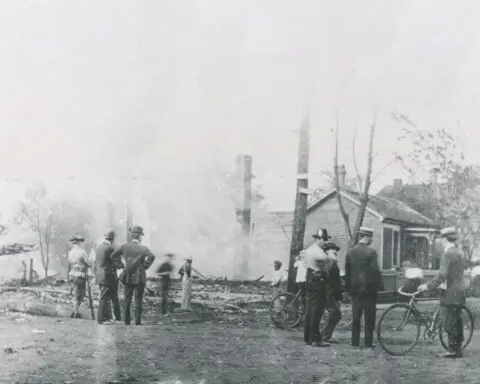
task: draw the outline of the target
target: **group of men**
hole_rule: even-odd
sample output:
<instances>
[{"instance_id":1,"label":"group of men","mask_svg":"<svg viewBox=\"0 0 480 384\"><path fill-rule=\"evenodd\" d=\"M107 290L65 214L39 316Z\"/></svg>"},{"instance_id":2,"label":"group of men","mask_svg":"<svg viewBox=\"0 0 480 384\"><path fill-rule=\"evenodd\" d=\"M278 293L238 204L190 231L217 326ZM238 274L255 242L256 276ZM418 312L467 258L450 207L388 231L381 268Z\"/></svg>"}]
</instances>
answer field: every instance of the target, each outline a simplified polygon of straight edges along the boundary
<instances>
[{"instance_id":1,"label":"group of men","mask_svg":"<svg viewBox=\"0 0 480 384\"><path fill-rule=\"evenodd\" d=\"M306 294L306 312L304 326L304 340L307 345L325 347L337 341L331 336L341 317L340 305L342 297L342 288L336 253L340 248L329 243L330 237L326 229L322 228L313 236L316 242L302 252L303 260L297 261L297 281ZM351 296L353 317L351 339L351 347L360 347L360 334L362 317L365 325L364 347L368 349L374 348L373 339L376 320L377 292L384 290L382 275L378 263L378 254L371 246L373 240L374 230L362 226L357 234L358 238L357 244L347 252L345 262L345 290ZM444 249L438 274L431 282L418 286L419 291L431 290L444 285L440 298L440 303L444 308L444 328L448 334L450 351L445 357L462 357L463 328L460 305L465 303L464 273L466 264L463 254L456 245L458 234L454 227L442 229L441 233ZM325 309L329 309L329 317L325 328L320 331L320 322Z\"/></svg>"},{"instance_id":2,"label":"group of men","mask_svg":"<svg viewBox=\"0 0 480 384\"><path fill-rule=\"evenodd\" d=\"M135 297L135 324L140 326L143 306L143 298L146 282L146 271L153 263L155 257L151 251L140 243L144 234L142 226L134 226L130 231L131 240L114 251L113 244L116 235L113 230L108 231L101 242L95 249L94 269L96 281L100 289L100 297L97 318L98 323L103 324L114 323L110 311L110 304L112 305L115 321L121 321L121 310L118 295L119 280L123 283L125 292L124 305L124 321L126 325L131 325L131 316L130 309L133 297ZM70 275L73 284L74 310L71 317L79 317L79 308L85 297L88 274L88 268L92 267L85 249L81 246L85 240L82 236L76 235L69 238L73 245L68 256L69 262L71 266ZM119 275L117 270L122 270Z\"/></svg>"},{"instance_id":3,"label":"group of men","mask_svg":"<svg viewBox=\"0 0 480 384\"><path fill-rule=\"evenodd\" d=\"M143 300L146 284L146 270L151 267L155 259L153 253L145 246L141 242L144 233L142 226L134 226L130 231L130 241L115 250L113 244L116 232L109 230L94 250L93 257L89 259L85 250L82 246L86 239L79 235L72 236L70 240L73 244L68 256L71 269L69 274L73 285L74 310L71 317L78 318L80 306L85 297L89 267L93 269L96 282L99 286L100 294L97 318L98 324L113 324L117 321L122 321L121 310L118 294L119 281L124 285L124 313L123 320L126 325L131 325L131 314L130 310L133 298L135 298L135 312L134 319L136 326L141 324L143 308ZM157 268L156 272L160 278L162 303L161 304L161 313L166 315L171 311L168 307L169 291L174 255L168 252L164 262ZM187 257L178 272L182 282L182 293L181 310L186 311L191 311L192 271L192 257Z\"/></svg>"}]
</instances>

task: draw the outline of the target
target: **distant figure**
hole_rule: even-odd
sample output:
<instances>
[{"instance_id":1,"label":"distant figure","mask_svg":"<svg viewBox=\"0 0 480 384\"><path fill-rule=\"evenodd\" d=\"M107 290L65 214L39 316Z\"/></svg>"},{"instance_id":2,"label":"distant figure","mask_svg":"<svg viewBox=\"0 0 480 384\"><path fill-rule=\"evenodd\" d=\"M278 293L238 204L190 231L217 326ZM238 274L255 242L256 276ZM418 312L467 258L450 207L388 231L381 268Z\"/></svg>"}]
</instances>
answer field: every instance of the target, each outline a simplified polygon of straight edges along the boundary
<instances>
[{"instance_id":1,"label":"distant figure","mask_svg":"<svg viewBox=\"0 0 480 384\"><path fill-rule=\"evenodd\" d=\"M295 260L294 266L297 270L296 271L296 280L297 288L300 292L301 297L304 310L306 309L306 276L307 272L305 260L303 251L296 257L296 262Z\"/></svg>"},{"instance_id":2,"label":"distant figure","mask_svg":"<svg viewBox=\"0 0 480 384\"><path fill-rule=\"evenodd\" d=\"M351 343L353 347L359 347L360 343L361 320L364 315L365 328L364 343L366 348L374 348L373 341L373 333L375 328L377 296L379 291L383 290L383 281L380 269L378 263L378 253L370 246L373 240L374 231L366 227L360 227L358 234L360 238L358 244L353 248L349 250L346 256L345 273L345 282L347 291L352 295L352 307L353 317Z\"/></svg>"},{"instance_id":3,"label":"distant figure","mask_svg":"<svg viewBox=\"0 0 480 384\"><path fill-rule=\"evenodd\" d=\"M153 264L155 257L151 251L145 246L141 244L141 240L144 235L142 226L134 226L130 231L131 237L131 241L121 246L120 249L114 252L111 257L116 265L120 265L121 256L124 257L126 265L124 270L120 275L120 280L124 285L124 321L126 325L131 325L131 316L130 309L133 296L135 294L135 325L141 325L141 320L143 305L143 299L146 283L146 270Z\"/></svg>"},{"instance_id":4,"label":"distant figure","mask_svg":"<svg viewBox=\"0 0 480 384\"><path fill-rule=\"evenodd\" d=\"M270 286L272 290L272 299L274 299L280 292L280 286L282 282L284 279L284 271L281 269L282 265L281 261L277 260L275 260L273 264L273 273L272 280ZM277 299L274 303L274 308L276 312L280 312L281 310L281 304Z\"/></svg>"},{"instance_id":5,"label":"distant figure","mask_svg":"<svg viewBox=\"0 0 480 384\"><path fill-rule=\"evenodd\" d=\"M180 268L178 272L181 277L182 285L182 289L181 310L184 311L191 311L191 306L192 284L192 275L191 277L192 269L192 257L187 257L185 260L185 264Z\"/></svg>"},{"instance_id":6,"label":"distant figure","mask_svg":"<svg viewBox=\"0 0 480 384\"><path fill-rule=\"evenodd\" d=\"M79 308L85 297L86 289L86 282L88 267L90 266L88 262L88 255L81 245L84 243L85 239L79 235L75 235L69 239L73 245L68 254L68 259L71 266L70 271L70 277L72 278L73 288L73 298L74 310L70 317L75 318L79 318Z\"/></svg>"},{"instance_id":7,"label":"distant figure","mask_svg":"<svg viewBox=\"0 0 480 384\"><path fill-rule=\"evenodd\" d=\"M456 243L459 237L456 228L452 227L442 229L441 234L444 251L440 264L440 269L434 279L427 284L423 284L418 287L419 291L433 290L445 283L445 290L442 291L440 297L440 304L443 308L443 327L446 331L448 335L448 340L449 352L443 357L450 358L458 358L463 356L462 350L463 336L463 322L461 312L461 305L464 305L466 301L466 290L464 278L464 274L467 264L462 251L457 247Z\"/></svg>"},{"instance_id":8,"label":"distant figure","mask_svg":"<svg viewBox=\"0 0 480 384\"><path fill-rule=\"evenodd\" d=\"M161 280L161 288L162 302L161 311L164 315L168 313L168 298L170 281L171 277L170 275L173 270L173 266L172 262L174 255L170 253L167 253L166 256L167 259L157 268L156 273L160 276Z\"/></svg>"},{"instance_id":9,"label":"distant figure","mask_svg":"<svg viewBox=\"0 0 480 384\"><path fill-rule=\"evenodd\" d=\"M110 230L105 234L104 239L95 249L95 270L96 280L100 288L100 296L97 319L99 324L111 324L111 308L109 304L112 303L114 315L116 321L121 321L121 312L118 294L118 287L117 268L122 268L124 267L120 260L115 260L111 257L114 251L113 244L115 237L114 231Z\"/></svg>"}]
</instances>

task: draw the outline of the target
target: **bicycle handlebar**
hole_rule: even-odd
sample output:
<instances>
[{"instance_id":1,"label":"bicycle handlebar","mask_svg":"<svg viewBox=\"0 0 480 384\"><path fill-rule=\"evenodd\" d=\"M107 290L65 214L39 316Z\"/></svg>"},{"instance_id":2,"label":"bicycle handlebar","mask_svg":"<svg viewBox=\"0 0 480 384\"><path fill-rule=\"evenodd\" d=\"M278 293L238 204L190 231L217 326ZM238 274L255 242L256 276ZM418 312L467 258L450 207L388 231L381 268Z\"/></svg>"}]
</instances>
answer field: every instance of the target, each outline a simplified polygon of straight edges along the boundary
<instances>
[{"instance_id":1,"label":"bicycle handlebar","mask_svg":"<svg viewBox=\"0 0 480 384\"><path fill-rule=\"evenodd\" d=\"M410 297L414 297L421 293L421 291L417 291L413 293L407 293L403 291L402 290L403 286L402 286L398 289L398 293L404 296Z\"/></svg>"}]
</instances>

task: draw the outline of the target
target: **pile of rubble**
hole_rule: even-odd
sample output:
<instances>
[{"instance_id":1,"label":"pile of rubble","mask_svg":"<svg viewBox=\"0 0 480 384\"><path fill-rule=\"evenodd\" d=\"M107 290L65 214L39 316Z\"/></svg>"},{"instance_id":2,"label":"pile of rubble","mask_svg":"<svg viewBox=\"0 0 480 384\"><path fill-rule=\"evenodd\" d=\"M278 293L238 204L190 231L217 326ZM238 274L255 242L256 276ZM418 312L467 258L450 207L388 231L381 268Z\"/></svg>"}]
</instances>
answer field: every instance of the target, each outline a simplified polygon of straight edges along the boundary
<instances>
[{"instance_id":1,"label":"pile of rubble","mask_svg":"<svg viewBox=\"0 0 480 384\"><path fill-rule=\"evenodd\" d=\"M202 312L219 312L227 314L243 314L267 311L270 305L271 296L268 289L260 285L252 285L233 282L229 284L223 281L219 283L214 280L196 280L192 287L192 304L195 309ZM26 287L16 286L9 286L0 287L0 309L39 315L56 316L68 316L71 312L72 297L71 292L71 286L66 283L57 282L57 285L35 286ZM158 279L147 281L144 303L144 309L146 313L156 313L160 311L161 295ZM173 281L170 294L171 308L179 307L181 292L181 285L180 281ZM94 310L98 309L99 293L98 287L94 282L91 286L92 299ZM89 309L85 308L81 317L90 317ZM120 300L123 301L123 290L120 286L119 293Z\"/></svg>"}]
</instances>

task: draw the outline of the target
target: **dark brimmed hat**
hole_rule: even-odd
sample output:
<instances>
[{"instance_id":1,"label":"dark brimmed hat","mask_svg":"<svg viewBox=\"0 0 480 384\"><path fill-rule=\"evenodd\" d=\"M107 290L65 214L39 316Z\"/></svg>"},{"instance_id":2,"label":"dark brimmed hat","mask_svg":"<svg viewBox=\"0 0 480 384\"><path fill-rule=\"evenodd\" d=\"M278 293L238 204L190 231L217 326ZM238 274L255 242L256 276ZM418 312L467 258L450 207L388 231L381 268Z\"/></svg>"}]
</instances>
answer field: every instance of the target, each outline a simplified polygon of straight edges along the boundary
<instances>
[{"instance_id":1,"label":"dark brimmed hat","mask_svg":"<svg viewBox=\"0 0 480 384\"><path fill-rule=\"evenodd\" d=\"M130 228L130 233L133 234L144 235L143 227L139 226L133 226L133 228Z\"/></svg>"},{"instance_id":2,"label":"dark brimmed hat","mask_svg":"<svg viewBox=\"0 0 480 384\"><path fill-rule=\"evenodd\" d=\"M326 241L326 240L331 239L331 236L329 236L328 231L324 228L320 228L312 237L316 239L322 239Z\"/></svg>"},{"instance_id":3,"label":"dark brimmed hat","mask_svg":"<svg viewBox=\"0 0 480 384\"><path fill-rule=\"evenodd\" d=\"M361 226L358 232L359 235L364 236L373 237L374 233L374 230L370 228L363 226Z\"/></svg>"},{"instance_id":4,"label":"dark brimmed hat","mask_svg":"<svg viewBox=\"0 0 480 384\"><path fill-rule=\"evenodd\" d=\"M85 240L85 238L78 234L71 236L69 240L71 242L84 242Z\"/></svg>"},{"instance_id":5,"label":"dark brimmed hat","mask_svg":"<svg viewBox=\"0 0 480 384\"><path fill-rule=\"evenodd\" d=\"M115 238L115 234L114 230L110 230L112 229L108 230L104 235L105 239L110 241L114 239Z\"/></svg>"}]
</instances>

